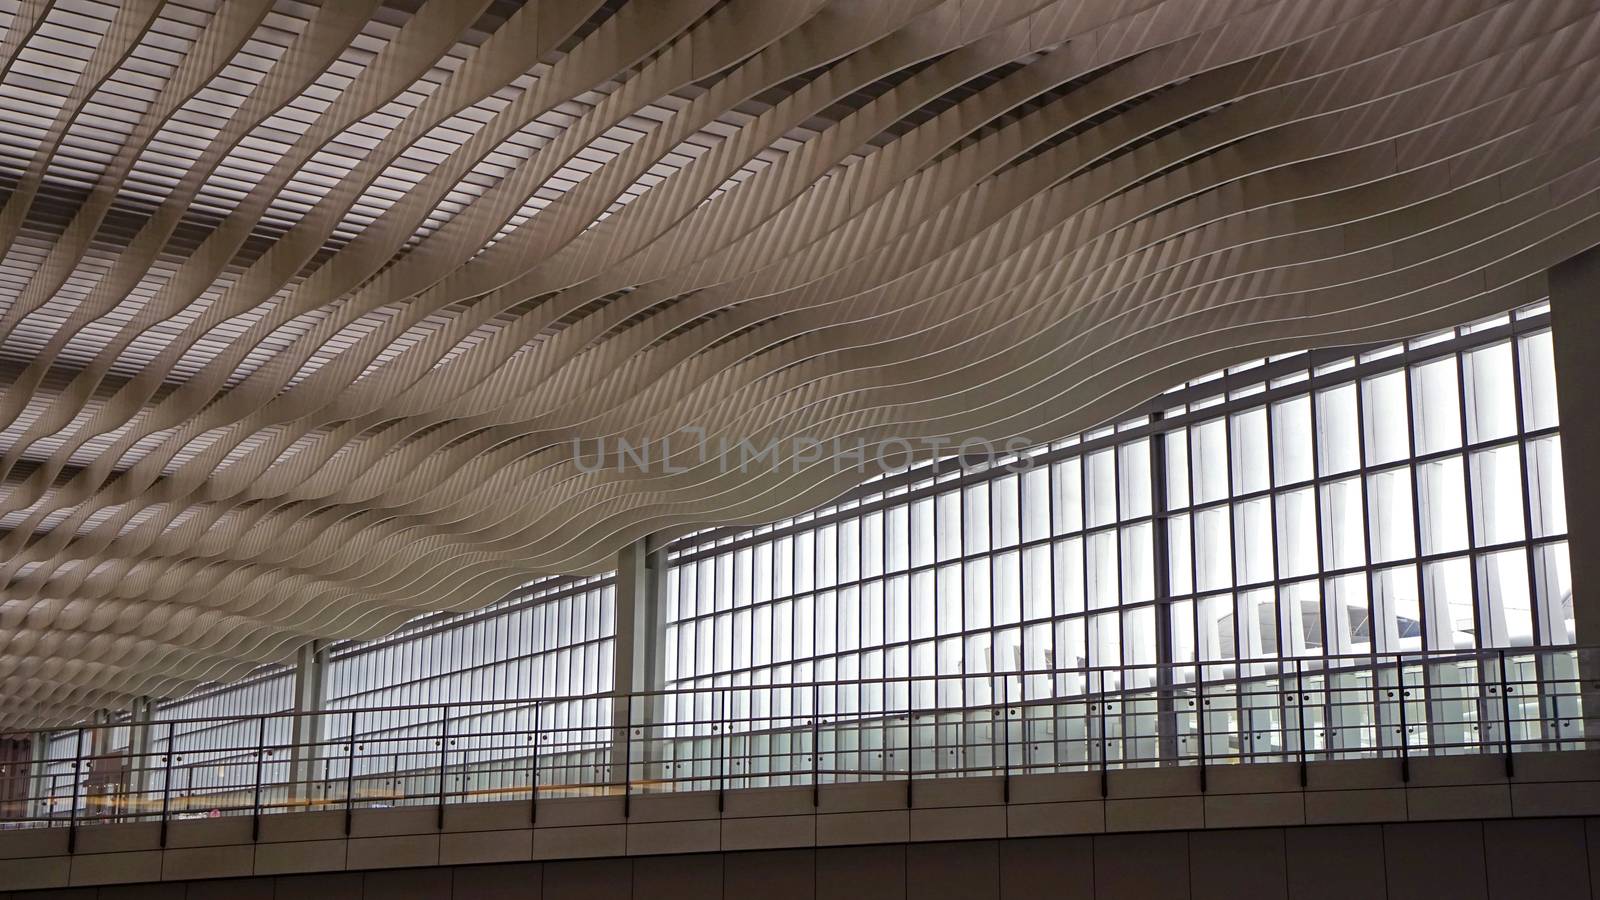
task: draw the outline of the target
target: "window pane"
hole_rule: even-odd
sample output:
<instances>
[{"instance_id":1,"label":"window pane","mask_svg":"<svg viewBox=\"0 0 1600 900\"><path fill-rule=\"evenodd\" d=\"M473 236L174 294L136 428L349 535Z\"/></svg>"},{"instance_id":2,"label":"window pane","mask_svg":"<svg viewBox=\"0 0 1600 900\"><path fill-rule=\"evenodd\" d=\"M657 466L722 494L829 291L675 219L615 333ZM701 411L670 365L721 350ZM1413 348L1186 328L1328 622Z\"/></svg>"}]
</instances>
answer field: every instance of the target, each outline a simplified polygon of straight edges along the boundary
<instances>
[{"instance_id":1,"label":"window pane","mask_svg":"<svg viewBox=\"0 0 1600 900\"><path fill-rule=\"evenodd\" d=\"M1365 548L1365 525L1360 482L1353 477L1321 486L1324 566L1334 570L1363 565L1366 559Z\"/></svg>"},{"instance_id":2,"label":"window pane","mask_svg":"<svg viewBox=\"0 0 1600 900\"><path fill-rule=\"evenodd\" d=\"M1123 665L1137 667L1129 675L1132 687L1149 687L1157 682L1157 673L1154 668L1156 661L1155 608L1149 605L1124 612L1123 629Z\"/></svg>"},{"instance_id":3,"label":"window pane","mask_svg":"<svg viewBox=\"0 0 1600 900\"><path fill-rule=\"evenodd\" d=\"M1232 422L1232 456L1233 490L1236 495L1256 492L1268 488L1270 470L1267 447L1267 415L1264 406L1233 415Z\"/></svg>"},{"instance_id":4,"label":"window pane","mask_svg":"<svg viewBox=\"0 0 1600 900\"><path fill-rule=\"evenodd\" d=\"M1050 531L1050 468L1042 466L1027 470L1021 477L1022 493L1022 541L1031 542L1048 538Z\"/></svg>"},{"instance_id":5,"label":"window pane","mask_svg":"<svg viewBox=\"0 0 1600 900\"><path fill-rule=\"evenodd\" d=\"M1056 609L1058 613L1074 613L1083 611L1085 596L1084 554L1081 537L1074 537L1056 542L1054 546L1055 586Z\"/></svg>"},{"instance_id":6,"label":"window pane","mask_svg":"<svg viewBox=\"0 0 1600 900\"><path fill-rule=\"evenodd\" d=\"M1145 602L1154 598L1154 565L1152 541L1153 524L1145 522L1125 527L1121 534L1122 569L1121 602L1126 605Z\"/></svg>"},{"instance_id":7,"label":"window pane","mask_svg":"<svg viewBox=\"0 0 1600 900\"><path fill-rule=\"evenodd\" d=\"M1052 609L1052 571L1051 548L1045 545L1028 547L1023 554L1023 580L1024 614L1027 619L1032 620L1050 616Z\"/></svg>"},{"instance_id":8,"label":"window pane","mask_svg":"<svg viewBox=\"0 0 1600 900\"><path fill-rule=\"evenodd\" d=\"M1493 345L1464 353L1462 362L1466 377L1465 388L1468 440L1474 443L1506 437L1516 432L1515 400L1513 393L1511 346L1508 340Z\"/></svg>"},{"instance_id":9,"label":"window pane","mask_svg":"<svg viewBox=\"0 0 1600 900\"><path fill-rule=\"evenodd\" d=\"M1373 575L1372 601L1377 629L1377 652L1396 652L1420 650L1422 646L1422 629L1416 570L1414 566L1404 565L1380 570Z\"/></svg>"},{"instance_id":10,"label":"window pane","mask_svg":"<svg viewBox=\"0 0 1600 900\"><path fill-rule=\"evenodd\" d=\"M1119 597L1118 571L1120 564L1117 547L1117 534L1113 529L1089 535L1086 542L1088 586L1087 596L1090 609L1116 605Z\"/></svg>"},{"instance_id":11,"label":"window pane","mask_svg":"<svg viewBox=\"0 0 1600 900\"><path fill-rule=\"evenodd\" d=\"M936 622L938 634L944 635L960 632L963 628L963 578L960 564L939 566L936 576Z\"/></svg>"},{"instance_id":12,"label":"window pane","mask_svg":"<svg viewBox=\"0 0 1600 900\"><path fill-rule=\"evenodd\" d=\"M1123 520L1145 517L1151 514L1150 457L1149 439L1139 439L1123 445L1119 449L1117 474L1119 489L1120 515Z\"/></svg>"},{"instance_id":13,"label":"window pane","mask_svg":"<svg viewBox=\"0 0 1600 900\"><path fill-rule=\"evenodd\" d=\"M1371 637L1368 611L1366 577L1359 573L1327 579L1325 598L1325 627L1330 655L1364 654L1371 651Z\"/></svg>"},{"instance_id":14,"label":"window pane","mask_svg":"<svg viewBox=\"0 0 1600 900\"><path fill-rule=\"evenodd\" d=\"M990 550L990 538L989 485L985 481L964 488L964 510L963 549L966 554L982 553Z\"/></svg>"},{"instance_id":15,"label":"window pane","mask_svg":"<svg viewBox=\"0 0 1600 900\"><path fill-rule=\"evenodd\" d=\"M1573 644L1576 640L1572 587L1567 542L1558 542L1538 547L1535 552L1535 566L1539 599L1539 613L1543 642L1551 644Z\"/></svg>"},{"instance_id":16,"label":"window pane","mask_svg":"<svg viewBox=\"0 0 1600 900\"><path fill-rule=\"evenodd\" d=\"M1082 528L1081 471L1081 460L1075 457L1052 465L1053 514L1053 527L1056 535L1077 531Z\"/></svg>"},{"instance_id":17,"label":"window pane","mask_svg":"<svg viewBox=\"0 0 1600 900\"><path fill-rule=\"evenodd\" d=\"M1166 485L1167 497L1166 508L1171 509L1187 508L1190 504L1188 428L1179 428L1162 436L1164 454L1166 462Z\"/></svg>"},{"instance_id":18,"label":"window pane","mask_svg":"<svg viewBox=\"0 0 1600 900\"><path fill-rule=\"evenodd\" d=\"M948 491L938 495L935 513L935 526L937 545L937 559L942 562L961 556L962 507L960 491Z\"/></svg>"},{"instance_id":19,"label":"window pane","mask_svg":"<svg viewBox=\"0 0 1600 900\"><path fill-rule=\"evenodd\" d=\"M1362 409L1367 458L1366 463L1370 466L1381 465L1406 458L1410 454L1409 439L1409 424L1407 416L1405 374L1403 370L1396 370L1385 374L1365 379L1362 383L1363 395Z\"/></svg>"},{"instance_id":20,"label":"window pane","mask_svg":"<svg viewBox=\"0 0 1600 900\"><path fill-rule=\"evenodd\" d=\"M1282 625L1282 645L1286 654L1296 656L1316 655L1322 653L1322 623L1317 583L1313 580L1294 583L1283 589L1280 595L1280 618Z\"/></svg>"},{"instance_id":21,"label":"window pane","mask_svg":"<svg viewBox=\"0 0 1600 900\"><path fill-rule=\"evenodd\" d=\"M1312 446L1310 400L1309 396L1300 396L1276 403L1273 407L1273 438L1274 472L1276 483L1280 485L1299 483L1310 479L1313 475L1311 453Z\"/></svg>"},{"instance_id":22,"label":"window pane","mask_svg":"<svg viewBox=\"0 0 1600 900\"><path fill-rule=\"evenodd\" d=\"M1420 455L1454 449L1461 444L1461 417L1458 370L1456 357L1452 355L1416 366L1412 370L1412 394L1416 451Z\"/></svg>"},{"instance_id":23,"label":"window pane","mask_svg":"<svg viewBox=\"0 0 1600 900\"><path fill-rule=\"evenodd\" d=\"M996 549L1015 546L1020 537L1019 478L1016 474L1009 474L995 480L991 485L991 504L993 545Z\"/></svg>"},{"instance_id":24,"label":"window pane","mask_svg":"<svg viewBox=\"0 0 1600 900\"><path fill-rule=\"evenodd\" d=\"M1533 633L1526 551L1519 548L1484 555L1479 558L1480 623L1485 635L1484 645L1491 647L1527 646L1533 643Z\"/></svg>"},{"instance_id":25,"label":"window pane","mask_svg":"<svg viewBox=\"0 0 1600 900\"><path fill-rule=\"evenodd\" d=\"M1172 595L1183 595L1193 592L1193 564L1191 551L1190 518L1187 514L1173 515L1168 520L1168 534L1167 545L1169 557L1168 568L1169 587Z\"/></svg>"},{"instance_id":26,"label":"window pane","mask_svg":"<svg viewBox=\"0 0 1600 900\"><path fill-rule=\"evenodd\" d=\"M1552 427L1558 425L1557 388L1550 330L1546 330L1522 337L1519 346L1519 363L1522 379L1524 427L1531 431Z\"/></svg>"},{"instance_id":27,"label":"window pane","mask_svg":"<svg viewBox=\"0 0 1600 900\"><path fill-rule=\"evenodd\" d=\"M1434 650L1468 649L1476 647L1477 628L1472 597L1472 581L1469 563L1465 556L1426 564L1423 569L1427 614L1428 648Z\"/></svg>"},{"instance_id":28,"label":"window pane","mask_svg":"<svg viewBox=\"0 0 1600 900\"><path fill-rule=\"evenodd\" d=\"M1355 470L1360 466L1359 431L1357 415L1356 389L1353 383L1319 392L1317 398L1318 469L1321 475L1331 475Z\"/></svg>"},{"instance_id":29,"label":"window pane","mask_svg":"<svg viewBox=\"0 0 1600 900\"><path fill-rule=\"evenodd\" d=\"M1235 545L1237 576L1240 584L1252 584L1270 581L1273 577L1273 538L1271 520L1271 498L1262 497L1238 503L1234 505Z\"/></svg>"},{"instance_id":30,"label":"window pane","mask_svg":"<svg viewBox=\"0 0 1600 900\"><path fill-rule=\"evenodd\" d=\"M1215 419L1191 428L1192 454L1192 483L1195 503L1204 503L1226 498L1229 486L1227 460L1226 425L1224 419Z\"/></svg>"},{"instance_id":31,"label":"window pane","mask_svg":"<svg viewBox=\"0 0 1600 900\"><path fill-rule=\"evenodd\" d=\"M1254 660L1278 657L1278 635L1275 593L1270 587L1243 592L1238 597L1238 619L1239 637L1244 647L1239 657Z\"/></svg>"},{"instance_id":32,"label":"window pane","mask_svg":"<svg viewBox=\"0 0 1600 900\"><path fill-rule=\"evenodd\" d=\"M1466 550L1468 539L1462 461L1460 456L1451 456L1420 464L1418 468L1418 499L1423 553L1429 555Z\"/></svg>"},{"instance_id":33,"label":"window pane","mask_svg":"<svg viewBox=\"0 0 1600 900\"><path fill-rule=\"evenodd\" d=\"M1400 467L1368 476L1369 526L1372 562L1379 563L1415 557L1415 541L1410 468Z\"/></svg>"},{"instance_id":34,"label":"window pane","mask_svg":"<svg viewBox=\"0 0 1600 900\"><path fill-rule=\"evenodd\" d=\"M1525 534L1520 464L1516 447L1511 444L1472 453L1471 459L1475 533L1480 547L1521 540Z\"/></svg>"},{"instance_id":35,"label":"window pane","mask_svg":"<svg viewBox=\"0 0 1600 900\"><path fill-rule=\"evenodd\" d=\"M1235 659L1236 644L1233 624L1234 616L1232 594L1217 594L1201 598L1198 603L1197 620L1199 658L1204 661Z\"/></svg>"},{"instance_id":36,"label":"window pane","mask_svg":"<svg viewBox=\"0 0 1600 900\"><path fill-rule=\"evenodd\" d=\"M1316 514L1313 489L1307 487L1277 495L1277 546L1279 575L1286 578L1312 574L1317 571L1316 545Z\"/></svg>"},{"instance_id":37,"label":"window pane","mask_svg":"<svg viewBox=\"0 0 1600 900\"><path fill-rule=\"evenodd\" d=\"M1530 441L1527 446L1528 475L1533 537L1543 537L1566 534L1567 526L1560 440L1558 435L1551 436Z\"/></svg>"},{"instance_id":38,"label":"window pane","mask_svg":"<svg viewBox=\"0 0 1600 900\"><path fill-rule=\"evenodd\" d=\"M1113 523L1117 517L1116 504L1117 496L1115 454L1113 450L1107 449L1090 454L1086 459L1085 478L1085 505L1088 528Z\"/></svg>"},{"instance_id":39,"label":"window pane","mask_svg":"<svg viewBox=\"0 0 1600 900\"><path fill-rule=\"evenodd\" d=\"M1205 591L1232 586L1232 547L1230 513L1229 508L1225 505L1201 511L1195 515L1195 549L1198 590Z\"/></svg>"},{"instance_id":40,"label":"window pane","mask_svg":"<svg viewBox=\"0 0 1600 900\"><path fill-rule=\"evenodd\" d=\"M1170 626L1172 631L1173 653L1173 661L1178 663L1195 661L1195 640L1193 602L1188 600L1173 602L1170 608ZM1179 673L1179 679L1184 678L1183 674Z\"/></svg>"}]
</instances>

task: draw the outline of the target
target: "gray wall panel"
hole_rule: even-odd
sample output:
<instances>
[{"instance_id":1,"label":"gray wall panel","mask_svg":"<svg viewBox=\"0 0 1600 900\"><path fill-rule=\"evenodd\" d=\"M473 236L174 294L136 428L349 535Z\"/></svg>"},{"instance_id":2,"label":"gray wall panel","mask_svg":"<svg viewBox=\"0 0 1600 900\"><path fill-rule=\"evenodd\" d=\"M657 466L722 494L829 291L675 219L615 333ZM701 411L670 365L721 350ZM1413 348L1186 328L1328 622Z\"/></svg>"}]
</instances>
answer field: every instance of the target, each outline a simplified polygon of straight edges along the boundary
<instances>
[{"instance_id":1,"label":"gray wall panel","mask_svg":"<svg viewBox=\"0 0 1600 900\"><path fill-rule=\"evenodd\" d=\"M991 840L914 844L907 847L906 868L906 896L920 900L998 900L1000 895L999 856L998 842Z\"/></svg>"},{"instance_id":2,"label":"gray wall panel","mask_svg":"<svg viewBox=\"0 0 1600 900\"><path fill-rule=\"evenodd\" d=\"M1190 896L1188 835L1182 832L1166 833L1104 835L1094 838L1095 897L1099 900L1144 900L1148 898L1179 900Z\"/></svg>"},{"instance_id":3,"label":"gray wall panel","mask_svg":"<svg viewBox=\"0 0 1600 900\"><path fill-rule=\"evenodd\" d=\"M902 845L878 845L876 846L819 848L816 854L816 893L818 897L870 897L874 900L893 900L906 897L906 847Z\"/></svg>"},{"instance_id":4,"label":"gray wall panel","mask_svg":"<svg viewBox=\"0 0 1600 900\"><path fill-rule=\"evenodd\" d=\"M1442 896L1457 900L1477 900L1488 897L1482 822L1470 821L1393 824L1384 826L1384 855L1389 900L1436 900Z\"/></svg>"},{"instance_id":5,"label":"gray wall panel","mask_svg":"<svg viewBox=\"0 0 1600 900\"><path fill-rule=\"evenodd\" d=\"M751 851L725 854L723 871L725 900L808 900L816 896L816 858L814 849L805 848L791 850Z\"/></svg>"},{"instance_id":6,"label":"gray wall panel","mask_svg":"<svg viewBox=\"0 0 1600 900\"><path fill-rule=\"evenodd\" d=\"M1283 829L1260 829L1196 832L1189 834L1190 889L1193 900L1283 900L1287 895L1287 868Z\"/></svg>"},{"instance_id":7,"label":"gray wall panel","mask_svg":"<svg viewBox=\"0 0 1600 900\"><path fill-rule=\"evenodd\" d=\"M1342 825L1284 829L1289 893L1297 900L1344 900L1356 897L1381 897L1386 892L1382 827L1377 825Z\"/></svg>"}]
</instances>

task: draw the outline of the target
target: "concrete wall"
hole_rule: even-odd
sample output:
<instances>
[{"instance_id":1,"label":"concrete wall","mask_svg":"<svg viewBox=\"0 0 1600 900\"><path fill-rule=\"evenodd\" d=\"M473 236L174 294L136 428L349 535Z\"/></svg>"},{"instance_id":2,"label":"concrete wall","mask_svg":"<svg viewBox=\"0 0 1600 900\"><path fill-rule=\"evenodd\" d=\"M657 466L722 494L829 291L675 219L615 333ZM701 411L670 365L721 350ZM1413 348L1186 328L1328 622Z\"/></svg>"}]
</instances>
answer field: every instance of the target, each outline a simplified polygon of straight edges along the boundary
<instances>
[{"instance_id":1,"label":"concrete wall","mask_svg":"<svg viewBox=\"0 0 1600 900\"><path fill-rule=\"evenodd\" d=\"M1600 341L1600 247L1586 251L1549 270L1552 333L1560 426L1577 644L1585 646L1600 646L1600 553L1593 549L1600 544L1600 468L1592 464L1600 453L1600 390L1596 390L1596 348Z\"/></svg>"},{"instance_id":2,"label":"concrete wall","mask_svg":"<svg viewBox=\"0 0 1600 900\"><path fill-rule=\"evenodd\" d=\"M608 900L698 898L785 900L846 897L893 898L1118 900L1124 898L1263 900L1270 898L1406 898L1593 900L1600 871L1600 818L1534 818L1530 819L1159 832L830 847L313 874L15 893L5 900L418 900Z\"/></svg>"},{"instance_id":3,"label":"concrete wall","mask_svg":"<svg viewBox=\"0 0 1600 900\"><path fill-rule=\"evenodd\" d=\"M443 829L432 806L354 811L347 835L343 810L263 816L257 841L247 817L172 822L165 848L156 823L83 826L69 855L66 828L0 832L0 897L290 897L293 885L321 885L304 900L322 896L387 896L369 885L393 885L394 896L455 897L457 879L523 872L558 897L566 879L620 879L619 885L677 866L715 872L730 892L759 878L757 861L811 868L811 881L775 874L764 883L767 895L838 896L834 872L862 883L896 883L913 896L982 896L940 892L989 872L998 891L1009 880L1032 885L1028 872L1071 872L1073 886L1090 876L1107 891L1125 883L1190 884L1190 872L1225 874L1231 897L1248 885L1305 883L1298 897L1329 879L1382 869L1385 882L1423 886L1407 866L1432 860L1447 869L1439 878L1489 879L1496 871L1483 848L1521 835L1547 835L1545 850L1497 855L1517 865L1559 873L1561 891L1580 883L1570 876L1576 861L1588 872L1586 844L1600 851L1600 835L1585 820L1600 815L1600 750L1517 754L1514 775L1507 777L1501 756L1462 756L1413 760L1408 781L1397 759L1311 763L1304 788L1296 764L1213 767L1202 792L1195 768L1111 771L1102 797L1099 773L1013 776L1008 797L1001 779L955 779L633 797L626 814L621 796L541 801L536 824L527 801L446 806ZM1294 874L1342 857L1340 847L1380 848L1362 867L1337 863L1326 877ZM1193 877L1194 896L1220 896L1209 877ZM1049 869L1040 859L1079 859L1066 869ZM546 863L509 869L481 869L487 863ZM81 889L79 893L29 894L32 889Z\"/></svg>"}]
</instances>

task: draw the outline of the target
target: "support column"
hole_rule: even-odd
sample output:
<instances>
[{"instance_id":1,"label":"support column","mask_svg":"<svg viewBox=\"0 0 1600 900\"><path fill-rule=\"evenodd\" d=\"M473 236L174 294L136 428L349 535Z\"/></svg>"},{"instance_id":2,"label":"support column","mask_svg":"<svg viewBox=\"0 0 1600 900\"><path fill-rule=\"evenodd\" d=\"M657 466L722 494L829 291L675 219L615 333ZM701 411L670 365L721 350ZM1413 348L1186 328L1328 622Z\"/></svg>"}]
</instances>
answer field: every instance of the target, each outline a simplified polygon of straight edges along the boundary
<instances>
[{"instance_id":1,"label":"support column","mask_svg":"<svg viewBox=\"0 0 1600 900\"><path fill-rule=\"evenodd\" d=\"M150 808L151 775L153 766L158 765L151 754L153 735L152 723L154 702L150 697L137 697L131 706L128 754L129 772L127 788L130 812L137 815Z\"/></svg>"},{"instance_id":2,"label":"support column","mask_svg":"<svg viewBox=\"0 0 1600 900\"><path fill-rule=\"evenodd\" d=\"M321 714L325 708L323 683L327 659L326 647L319 641L312 641L301 647L295 657L294 708L290 754L290 783L288 789L290 801L310 800L312 793L308 788L315 776L315 763L317 759L317 747L324 733L324 718Z\"/></svg>"},{"instance_id":3,"label":"support column","mask_svg":"<svg viewBox=\"0 0 1600 900\"><path fill-rule=\"evenodd\" d=\"M612 781L621 782L629 769L636 778L650 758L646 751L655 738L654 726L663 719L662 698L648 695L664 687L664 618L661 606L665 577L664 556L651 539L641 539L626 546L618 555L616 583L616 640L613 658L613 734L610 753Z\"/></svg>"},{"instance_id":4,"label":"support column","mask_svg":"<svg viewBox=\"0 0 1600 900\"><path fill-rule=\"evenodd\" d=\"M1156 713L1157 755L1160 760L1176 762L1179 758L1179 707L1176 701L1177 688L1172 629L1172 604L1169 565L1171 557L1168 545L1169 520L1166 474L1167 468L1165 434L1158 429L1150 436L1150 479L1153 511L1152 540L1154 567L1156 662ZM1158 411L1152 415L1152 423L1159 423L1163 416Z\"/></svg>"},{"instance_id":5,"label":"support column","mask_svg":"<svg viewBox=\"0 0 1600 900\"><path fill-rule=\"evenodd\" d=\"M112 746L115 729L112 724L115 719L110 709L95 710L89 719L91 727L84 743L84 754L78 776L83 782L83 815L107 816L114 813L117 800L115 793L116 773L109 771L116 764L117 756Z\"/></svg>"},{"instance_id":6,"label":"support column","mask_svg":"<svg viewBox=\"0 0 1600 900\"><path fill-rule=\"evenodd\" d=\"M1600 345L1600 248L1591 248L1549 270L1550 304L1567 519L1575 641L1581 647L1600 647L1600 467L1594 464L1600 457L1600 394L1593 379L1600 371L1596 353ZM1594 687L1600 675L1600 657L1591 651L1580 656L1578 674L1582 679L1585 710L1585 738L1600 740L1600 691Z\"/></svg>"},{"instance_id":7,"label":"support column","mask_svg":"<svg viewBox=\"0 0 1600 900\"><path fill-rule=\"evenodd\" d=\"M47 794L50 788L50 781L47 770L49 735L43 732L34 732L30 739L30 785L29 790L30 802L29 817L43 819L51 815L51 806L47 801Z\"/></svg>"}]
</instances>

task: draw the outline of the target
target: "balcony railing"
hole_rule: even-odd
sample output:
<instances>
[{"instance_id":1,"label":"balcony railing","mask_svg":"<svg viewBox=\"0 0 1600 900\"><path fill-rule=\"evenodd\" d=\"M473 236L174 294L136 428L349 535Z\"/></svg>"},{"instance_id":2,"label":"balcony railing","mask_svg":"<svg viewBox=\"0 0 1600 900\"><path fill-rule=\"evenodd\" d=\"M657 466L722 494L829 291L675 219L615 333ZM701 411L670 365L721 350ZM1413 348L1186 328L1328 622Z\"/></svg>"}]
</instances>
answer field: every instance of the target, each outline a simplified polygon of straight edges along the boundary
<instances>
[{"instance_id":1,"label":"balcony railing","mask_svg":"<svg viewBox=\"0 0 1600 900\"><path fill-rule=\"evenodd\" d=\"M437 805L489 801L526 801L531 821L548 798L663 792L962 777L1081 772L1104 774L1113 769L1178 766L1207 767L1268 762L1298 764L1324 760L1385 758L1399 760L1404 778L1415 757L1466 754L1502 756L1509 776L1518 752L1583 749L1586 745L1584 699L1600 692L1600 649L1570 647L1439 653L1415 653L905 677L781 685L717 685L656 692L276 713L255 717L112 723L30 735L57 756L34 761L27 772L0 772L16 789L0 808L0 827L69 827L81 824L269 814L291 811Z\"/></svg>"}]
</instances>

